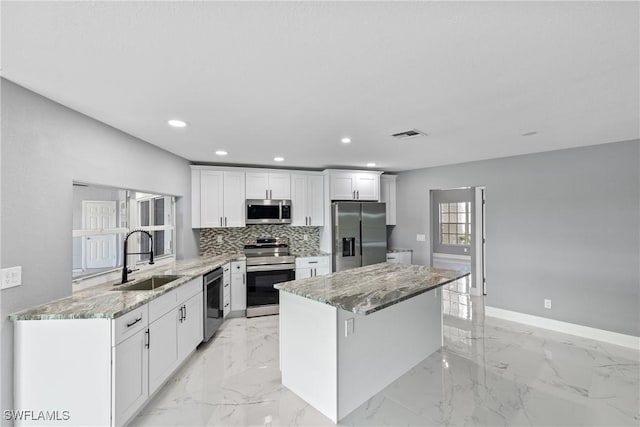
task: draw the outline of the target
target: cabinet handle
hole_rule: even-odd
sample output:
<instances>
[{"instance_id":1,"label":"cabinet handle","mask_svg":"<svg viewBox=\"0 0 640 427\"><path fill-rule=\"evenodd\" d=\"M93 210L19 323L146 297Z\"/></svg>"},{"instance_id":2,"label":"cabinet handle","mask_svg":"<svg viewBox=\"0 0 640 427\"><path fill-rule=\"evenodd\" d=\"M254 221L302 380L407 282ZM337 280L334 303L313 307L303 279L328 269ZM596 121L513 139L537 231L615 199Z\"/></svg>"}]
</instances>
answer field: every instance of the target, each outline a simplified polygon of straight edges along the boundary
<instances>
[{"instance_id":1,"label":"cabinet handle","mask_svg":"<svg viewBox=\"0 0 640 427\"><path fill-rule=\"evenodd\" d=\"M359 198L359 190L356 190L357 198L358 200Z\"/></svg>"},{"instance_id":2,"label":"cabinet handle","mask_svg":"<svg viewBox=\"0 0 640 427\"><path fill-rule=\"evenodd\" d=\"M136 319L136 320L132 322L127 324L126 326L127 328L131 327L141 321L142 321L142 316Z\"/></svg>"},{"instance_id":3,"label":"cabinet handle","mask_svg":"<svg viewBox=\"0 0 640 427\"><path fill-rule=\"evenodd\" d=\"M353 197L351 198L355 199L355 190L353 190L353 194L352 195Z\"/></svg>"},{"instance_id":4,"label":"cabinet handle","mask_svg":"<svg viewBox=\"0 0 640 427\"><path fill-rule=\"evenodd\" d=\"M222 228L223 225L223 221L221 216L220 218L220 225Z\"/></svg>"},{"instance_id":5,"label":"cabinet handle","mask_svg":"<svg viewBox=\"0 0 640 427\"><path fill-rule=\"evenodd\" d=\"M265 198L268 199L269 199L268 189L266 189L265 192Z\"/></svg>"},{"instance_id":6,"label":"cabinet handle","mask_svg":"<svg viewBox=\"0 0 640 427\"><path fill-rule=\"evenodd\" d=\"M186 305L183 305L184 313L183 321L184 320L186 320L187 316L187 310Z\"/></svg>"},{"instance_id":7,"label":"cabinet handle","mask_svg":"<svg viewBox=\"0 0 640 427\"><path fill-rule=\"evenodd\" d=\"M244 272L242 276L243 280L243 286L245 283L245 274Z\"/></svg>"},{"instance_id":8,"label":"cabinet handle","mask_svg":"<svg viewBox=\"0 0 640 427\"><path fill-rule=\"evenodd\" d=\"M150 331L148 328L145 332L146 336L146 341L145 346L148 350L150 347Z\"/></svg>"},{"instance_id":9,"label":"cabinet handle","mask_svg":"<svg viewBox=\"0 0 640 427\"><path fill-rule=\"evenodd\" d=\"M309 216L309 226L313 225L312 224L312 218L313 217Z\"/></svg>"},{"instance_id":10,"label":"cabinet handle","mask_svg":"<svg viewBox=\"0 0 640 427\"><path fill-rule=\"evenodd\" d=\"M227 217L224 217L224 224L226 228L227 225Z\"/></svg>"}]
</instances>

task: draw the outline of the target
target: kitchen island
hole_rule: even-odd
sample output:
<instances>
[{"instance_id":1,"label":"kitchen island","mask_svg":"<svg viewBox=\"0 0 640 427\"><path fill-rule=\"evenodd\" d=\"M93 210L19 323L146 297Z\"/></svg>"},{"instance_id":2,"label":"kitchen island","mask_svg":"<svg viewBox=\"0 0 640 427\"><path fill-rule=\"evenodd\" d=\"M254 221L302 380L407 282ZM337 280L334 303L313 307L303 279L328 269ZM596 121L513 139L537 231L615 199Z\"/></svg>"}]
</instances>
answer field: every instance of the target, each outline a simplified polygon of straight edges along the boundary
<instances>
[{"instance_id":1,"label":"kitchen island","mask_svg":"<svg viewBox=\"0 0 640 427\"><path fill-rule=\"evenodd\" d=\"M443 345L441 294L439 287L466 276L470 273L407 264L381 263L327 275L286 282L275 285L280 291L280 367L282 374L282 384L336 423Z\"/></svg>"}]
</instances>

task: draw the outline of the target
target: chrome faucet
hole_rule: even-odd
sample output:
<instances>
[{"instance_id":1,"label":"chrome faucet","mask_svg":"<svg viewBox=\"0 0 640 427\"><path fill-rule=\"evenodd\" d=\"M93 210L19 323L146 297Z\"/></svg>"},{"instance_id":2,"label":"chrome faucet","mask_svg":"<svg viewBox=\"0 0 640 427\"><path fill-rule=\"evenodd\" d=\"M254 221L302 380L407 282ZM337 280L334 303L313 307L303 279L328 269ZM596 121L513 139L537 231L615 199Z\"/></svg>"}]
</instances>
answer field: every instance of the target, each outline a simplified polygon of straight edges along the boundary
<instances>
[{"instance_id":1,"label":"chrome faucet","mask_svg":"<svg viewBox=\"0 0 640 427\"><path fill-rule=\"evenodd\" d=\"M127 268L127 255L131 255L134 254L138 255L149 254L150 256L149 264L154 264L153 243L153 239L152 235L148 232L144 230L139 229L131 231L127 234L124 240L123 249L123 264L122 279L121 284L127 283L128 279L128 273L132 272ZM150 240L150 252L127 253L127 246L128 238L133 234L138 232L147 234Z\"/></svg>"}]
</instances>

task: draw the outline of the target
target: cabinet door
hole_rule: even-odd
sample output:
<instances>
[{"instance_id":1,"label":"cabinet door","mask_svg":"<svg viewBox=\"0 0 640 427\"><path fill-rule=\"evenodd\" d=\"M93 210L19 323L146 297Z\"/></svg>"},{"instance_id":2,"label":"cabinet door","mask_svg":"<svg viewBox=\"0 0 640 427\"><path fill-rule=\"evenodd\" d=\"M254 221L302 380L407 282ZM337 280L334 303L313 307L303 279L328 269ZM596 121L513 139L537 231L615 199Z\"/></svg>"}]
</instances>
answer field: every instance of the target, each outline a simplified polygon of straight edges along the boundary
<instances>
[{"instance_id":1,"label":"cabinet door","mask_svg":"<svg viewBox=\"0 0 640 427\"><path fill-rule=\"evenodd\" d=\"M380 179L378 174L374 174L358 173L356 176L356 186L357 196L358 200L372 200L379 201L379 179Z\"/></svg>"},{"instance_id":2,"label":"cabinet door","mask_svg":"<svg viewBox=\"0 0 640 427\"><path fill-rule=\"evenodd\" d=\"M113 380L112 395L114 424L119 427L129 420L132 416L147 400L149 393L148 369L149 353L146 346L147 342L147 329L143 329L112 348L113 366Z\"/></svg>"},{"instance_id":3,"label":"cabinet door","mask_svg":"<svg viewBox=\"0 0 640 427\"><path fill-rule=\"evenodd\" d=\"M335 173L330 175L330 200L351 200L355 199L354 190L355 192L355 178L354 174L348 173Z\"/></svg>"},{"instance_id":4,"label":"cabinet door","mask_svg":"<svg viewBox=\"0 0 640 427\"><path fill-rule=\"evenodd\" d=\"M246 175L246 199L268 199L269 197L267 190L268 190L269 180L269 174L265 173L247 172Z\"/></svg>"},{"instance_id":5,"label":"cabinet door","mask_svg":"<svg viewBox=\"0 0 640 427\"><path fill-rule=\"evenodd\" d=\"M183 307L183 321L178 323L178 363L180 363L203 341L203 293L200 292L182 304Z\"/></svg>"},{"instance_id":6,"label":"cabinet door","mask_svg":"<svg viewBox=\"0 0 640 427\"><path fill-rule=\"evenodd\" d=\"M303 226L308 225L308 204L307 200L308 194L308 177L305 175L292 174L291 177L291 191L292 213L292 226Z\"/></svg>"},{"instance_id":7,"label":"cabinet door","mask_svg":"<svg viewBox=\"0 0 640 427\"><path fill-rule=\"evenodd\" d=\"M301 279L308 278L312 276L311 273L311 268L296 268L295 273L295 278L296 280Z\"/></svg>"},{"instance_id":8,"label":"cabinet door","mask_svg":"<svg viewBox=\"0 0 640 427\"><path fill-rule=\"evenodd\" d=\"M314 272L315 276L317 276L326 275L331 273L331 268L329 267L317 267Z\"/></svg>"},{"instance_id":9,"label":"cabinet door","mask_svg":"<svg viewBox=\"0 0 640 427\"><path fill-rule=\"evenodd\" d=\"M243 268L243 270L241 273L237 273L234 271L231 276L231 296L230 300L231 304L231 311L246 310L246 273Z\"/></svg>"},{"instance_id":10,"label":"cabinet door","mask_svg":"<svg viewBox=\"0 0 640 427\"><path fill-rule=\"evenodd\" d=\"M180 362L178 358L178 326L180 314L180 310L176 307L153 322L149 326L149 393L152 394L173 372Z\"/></svg>"},{"instance_id":11,"label":"cabinet door","mask_svg":"<svg viewBox=\"0 0 640 427\"><path fill-rule=\"evenodd\" d=\"M201 227L222 227L223 216L223 173L218 171L201 171Z\"/></svg>"},{"instance_id":12,"label":"cabinet door","mask_svg":"<svg viewBox=\"0 0 640 427\"><path fill-rule=\"evenodd\" d=\"M307 214L310 220L310 225L315 226L324 226L324 180L323 176L315 175L308 176L307 195L307 208L308 206Z\"/></svg>"},{"instance_id":13,"label":"cabinet door","mask_svg":"<svg viewBox=\"0 0 640 427\"><path fill-rule=\"evenodd\" d=\"M386 225L396 225L396 183L395 178L391 178L383 176L380 179L380 201L386 203Z\"/></svg>"},{"instance_id":14,"label":"cabinet door","mask_svg":"<svg viewBox=\"0 0 640 427\"><path fill-rule=\"evenodd\" d=\"M225 227L244 227L246 222L245 207L246 202L245 193L245 176L244 172L224 172L224 203L223 222Z\"/></svg>"},{"instance_id":15,"label":"cabinet door","mask_svg":"<svg viewBox=\"0 0 640 427\"><path fill-rule=\"evenodd\" d=\"M275 199L291 199L291 175L287 173L269 173L269 182L270 198Z\"/></svg>"}]
</instances>

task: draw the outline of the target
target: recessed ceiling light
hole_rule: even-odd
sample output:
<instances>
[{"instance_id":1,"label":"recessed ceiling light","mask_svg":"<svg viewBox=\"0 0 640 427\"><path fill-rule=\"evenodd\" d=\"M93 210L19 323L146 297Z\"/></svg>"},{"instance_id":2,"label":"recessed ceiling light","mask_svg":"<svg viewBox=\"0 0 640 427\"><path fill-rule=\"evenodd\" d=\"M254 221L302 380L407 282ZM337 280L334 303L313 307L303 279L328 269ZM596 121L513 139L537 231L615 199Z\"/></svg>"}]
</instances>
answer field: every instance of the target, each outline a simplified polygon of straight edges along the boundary
<instances>
[{"instance_id":1,"label":"recessed ceiling light","mask_svg":"<svg viewBox=\"0 0 640 427\"><path fill-rule=\"evenodd\" d=\"M375 167L376 165L376 163L372 162L368 163L367 162L367 167Z\"/></svg>"},{"instance_id":2,"label":"recessed ceiling light","mask_svg":"<svg viewBox=\"0 0 640 427\"><path fill-rule=\"evenodd\" d=\"M216 155L221 156L225 156L229 153L227 151L221 150L217 150L215 153Z\"/></svg>"},{"instance_id":3,"label":"recessed ceiling light","mask_svg":"<svg viewBox=\"0 0 640 427\"><path fill-rule=\"evenodd\" d=\"M277 156L272 160L279 162L281 162L285 160L283 157Z\"/></svg>"},{"instance_id":4,"label":"recessed ceiling light","mask_svg":"<svg viewBox=\"0 0 640 427\"><path fill-rule=\"evenodd\" d=\"M351 138L347 137L343 137L341 140L342 143L347 144L351 142Z\"/></svg>"},{"instance_id":5,"label":"recessed ceiling light","mask_svg":"<svg viewBox=\"0 0 640 427\"><path fill-rule=\"evenodd\" d=\"M172 119L167 122L170 126L179 128L183 128L187 126L187 124L185 121L177 119Z\"/></svg>"},{"instance_id":6,"label":"recessed ceiling light","mask_svg":"<svg viewBox=\"0 0 640 427\"><path fill-rule=\"evenodd\" d=\"M531 131L529 132L523 133L522 136L530 136L537 135L538 132L536 131Z\"/></svg>"}]
</instances>

